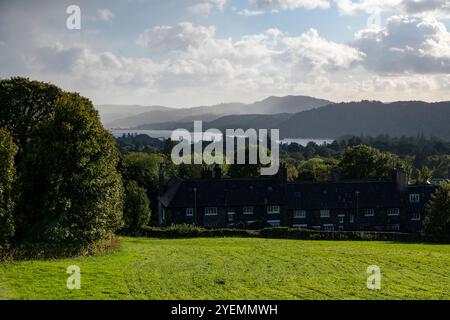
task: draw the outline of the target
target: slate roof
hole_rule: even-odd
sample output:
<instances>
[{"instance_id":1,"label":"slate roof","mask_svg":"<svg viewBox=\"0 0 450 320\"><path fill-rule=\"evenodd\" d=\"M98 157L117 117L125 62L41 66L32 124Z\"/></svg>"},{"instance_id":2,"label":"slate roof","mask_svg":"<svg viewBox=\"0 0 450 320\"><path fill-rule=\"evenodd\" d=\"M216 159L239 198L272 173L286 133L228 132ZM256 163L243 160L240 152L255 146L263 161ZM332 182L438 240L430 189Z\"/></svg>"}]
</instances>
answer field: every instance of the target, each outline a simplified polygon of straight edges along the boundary
<instances>
[{"instance_id":1,"label":"slate roof","mask_svg":"<svg viewBox=\"0 0 450 320\"><path fill-rule=\"evenodd\" d=\"M288 183L288 190L289 196L287 197L288 207L315 210L326 209L342 209L355 208L358 202L359 208L374 208L399 207L404 204L405 199L397 189L395 183L390 181L351 181L347 182L309 183Z\"/></svg>"},{"instance_id":2,"label":"slate roof","mask_svg":"<svg viewBox=\"0 0 450 320\"><path fill-rule=\"evenodd\" d=\"M398 191L396 184L392 181L359 181L289 183L273 177L260 177L258 178L221 179L205 179L183 180L179 178L175 178L170 181L167 190L160 198L161 203L166 207L182 208L194 206L194 187L196 190L197 207L242 206L251 206L272 204L286 206L293 209L297 208L313 210L326 209L340 209L355 208L357 199L355 192L359 192L357 205L361 208L393 208L405 206L408 200L406 194ZM427 190L427 198L431 192L429 186L416 187Z\"/></svg>"},{"instance_id":3,"label":"slate roof","mask_svg":"<svg viewBox=\"0 0 450 320\"><path fill-rule=\"evenodd\" d=\"M277 204L281 205L285 202L286 186L278 180L273 178L242 178L238 179L206 179L186 180L172 185L164 195L160 198L164 206L177 207L193 207L194 203L194 188L197 189L196 194L197 206L203 207L212 206L210 207L223 206L248 206L268 204Z\"/></svg>"}]
</instances>

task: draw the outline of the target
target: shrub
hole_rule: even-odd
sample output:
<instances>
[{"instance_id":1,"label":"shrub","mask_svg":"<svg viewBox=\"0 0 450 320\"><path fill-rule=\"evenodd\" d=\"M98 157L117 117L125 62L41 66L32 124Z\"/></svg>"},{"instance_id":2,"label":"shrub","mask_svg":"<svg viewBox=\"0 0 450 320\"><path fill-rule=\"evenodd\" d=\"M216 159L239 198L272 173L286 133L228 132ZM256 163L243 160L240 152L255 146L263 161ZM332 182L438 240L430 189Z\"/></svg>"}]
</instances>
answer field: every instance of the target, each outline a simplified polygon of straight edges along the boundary
<instances>
[{"instance_id":1,"label":"shrub","mask_svg":"<svg viewBox=\"0 0 450 320\"><path fill-rule=\"evenodd\" d=\"M124 231L135 231L142 227L147 225L150 219L151 212L150 209L150 202L146 194L146 190L138 186L138 184L134 181L129 181L126 186L125 192L124 215Z\"/></svg>"}]
</instances>

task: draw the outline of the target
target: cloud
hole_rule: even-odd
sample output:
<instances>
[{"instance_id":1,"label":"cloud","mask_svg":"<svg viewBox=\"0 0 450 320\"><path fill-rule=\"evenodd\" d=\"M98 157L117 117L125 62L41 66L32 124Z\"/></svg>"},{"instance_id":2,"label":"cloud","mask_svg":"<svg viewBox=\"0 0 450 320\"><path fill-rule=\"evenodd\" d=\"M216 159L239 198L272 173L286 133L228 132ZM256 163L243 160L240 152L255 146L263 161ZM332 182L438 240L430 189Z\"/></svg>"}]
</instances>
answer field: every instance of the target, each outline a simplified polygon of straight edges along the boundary
<instances>
[{"instance_id":1,"label":"cloud","mask_svg":"<svg viewBox=\"0 0 450 320\"><path fill-rule=\"evenodd\" d=\"M223 11L226 4L227 0L202 0L202 1L192 6L188 7L188 9L191 13L195 14L208 16L209 15L215 10L217 10L221 12Z\"/></svg>"},{"instance_id":2,"label":"cloud","mask_svg":"<svg viewBox=\"0 0 450 320\"><path fill-rule=\"evenodd\" d=\"M330 0L249 0L250 3L255 5L259 8L263 9L282 10L295 9L299 8L310 9L326 9L330 8Z\"/></svg>"},{"instance_id":3,"label":"cloud","mask_svg":"<svg viewBox=\"0 0 450 320\"><path fill-rule=\"evenodd\" d=\"M238 16L239 15L246 16L256 16L260 15L265 14L265 11L263 10L250 10L246 9L237 11Z\"/></svg>"},{"instance_id":4,"label":"cloud","mask_svg":"<svg viewBox=\"0 0 450 320\"><path fill-rule=\"evenodd\" d=\"M96 14L96 18L99 20L104 21L110 21L114 18L114 14L108 9L99 9Z\"/></svg>"},{"instance_id":5,"label":"cloud","mask_svg":"<svg viewBox=\"0 0 450 320\"><path fill-rule=\"evenodd\" d=\"M358 1L348 0L333 0L335 1L340 12L346 15L354 15L366 13L369 14L377 12L394 12L411 15L427 15L437 17L450 17L450 0L362 0Z\"/></svg>"},{"instance_id":6,"label":"cloud","mask_svg":"<svg viewBox=\"0 0 450 320\"><path fill-rule=\"evenodd\" d=\"M399 16L393 16L387 20L386 28L378 29L367 29L359 31L356 35L356 39L353 45L367 55L364 64L367 69L383 73L416 73L420 74L439 73L450 73L450 34L446 29L444 24L432 18Z\"/></svg>"}]
</instances>

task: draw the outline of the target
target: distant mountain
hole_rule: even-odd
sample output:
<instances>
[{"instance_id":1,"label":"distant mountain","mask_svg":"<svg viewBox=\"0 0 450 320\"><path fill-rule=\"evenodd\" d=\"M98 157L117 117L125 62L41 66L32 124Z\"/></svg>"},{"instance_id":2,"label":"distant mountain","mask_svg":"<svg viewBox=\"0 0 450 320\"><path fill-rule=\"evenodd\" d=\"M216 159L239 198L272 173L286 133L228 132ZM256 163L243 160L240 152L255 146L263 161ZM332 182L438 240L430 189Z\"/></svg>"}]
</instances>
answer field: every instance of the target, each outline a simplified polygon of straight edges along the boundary
<instances>
[{"instance_id":1,"label":"distant mountain","mask_svg":"<svg viewBox=\"0 0 450 320\"><path fill-rule=\"evenodd\" d=\"M414 136L420 133L427 135L433 135L445 139L450 139L450 102L429 103L417 101L386 103L378 102L363 101L357 102L334 104L312 110L306 111L292 115L289 119L280 125L282 137L327 138L336 138L347 134L354 135L367 135L374 136L382 134L388 134L392 136Z\"/></svg>"},{"instance_id":2,"label":"distant mountain","mask_svg":"<svg viewBox=\"0 0 450 320\"><path fill-rule=\"evenodd\" d=\"M293 115L286 113L281 114L267 115L259 115L255 114L247 115L233 115L221 117L212 121L206 121L201 124L204 131L211 128L218 129L224 132L227 129L243 129L245 130L249 128L278 128ZM138 126L133 129L142 130L173 130L181 128L191 131L193 130L193 121L185 121L181 122L171 122Z\"/></svg>"},{"instance_id":3,"label":"distant mountain","mask_svg":"<svg viewBox=\"0 0 450 320\"><path fill-rule=\"evenodd\" d=\"M158 111L169 111L173 109L161 106L151 106L129 105L116 105L110 104L108 105L97 105L96 108L99 112L101 119L104 124L110 123L123 118L131 117L131 116L147 112Z\"/></svg>"},{"instance_id":4,"label":"distant mountain","mask_svg":"<svg viewBox=\"0 0 450 320\"><path fill-rule=\"evenodd\" d=\"M138 126L170 122L191 122L195 120L211 121L227 115L257 114L261 115L266 114L295 113L301 111L308 110L330 104L330 101L304 96L288 96L284 97L271 97L251 104L235 103L227 103L210 106L203 106L199 107L178 109L162 107L146 107L150 109L140 113L136 113L137 107L130 108L133 113L122 117L117 117L117 113L110 111L108 116L104 106L101 111L103 124L110 128L133 128ZM128 110L127 106L123 106L123 110ZM116 111L115 107L112 111Z\"/></svg>"},{"instance_id":5,"label":"distant mountain","mask_svg":"<svg viewBox=\"0 0 450 320\"><path fill-rule=\"evenodd\" d=\"M214 120L203 123L203 129L216 128L223 131L227 128L231 129L268 128L280 128L280 138L336 138L346 135L367 135L374 136L382 134L388 134L392 136L414 136L420 133L430 136L432 135L450 141L450 102L429 103L417 101L386 103L370 101L330 104L326 106L293 114L284 113L269 115L236 115L224 116ZM142 126L138 129L158 129L171 130L179 128L192 129L193 122L172 122Z\"/></svg>"}]
</instances>

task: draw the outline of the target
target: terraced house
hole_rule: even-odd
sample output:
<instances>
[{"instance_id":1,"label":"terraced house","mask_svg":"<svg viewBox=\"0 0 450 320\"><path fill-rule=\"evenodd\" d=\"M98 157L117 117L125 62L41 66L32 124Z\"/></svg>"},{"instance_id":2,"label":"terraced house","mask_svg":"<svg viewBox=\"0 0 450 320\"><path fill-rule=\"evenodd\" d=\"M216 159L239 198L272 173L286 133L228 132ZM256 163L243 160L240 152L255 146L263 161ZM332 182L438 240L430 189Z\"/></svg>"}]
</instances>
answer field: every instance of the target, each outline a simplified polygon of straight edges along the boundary
<instances>
[{"instance_id":1,"label":"terraced house","mask_svg":"<svg viewBox=\"0 0 450 320\"><path fill-rule=\"evenodd\" d=\"M287 183L287 169L282 166L277 176L267 177L230 179L223 178L219 168L214 168L214 172L204 171L201 179L185 180L175 177L165 186L163 194L159 198L159 222L162 226L171 224L194 223L207 227L237 227L256 228L269 225L276 226L286 226L329 231L340 230L360 230L420 232L425 214L425 206L436 187L428 184L408 185L405 172L393 168L390 178L382 181L343 181Z\"/></svg>"}]
</instances>

